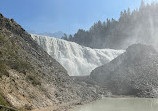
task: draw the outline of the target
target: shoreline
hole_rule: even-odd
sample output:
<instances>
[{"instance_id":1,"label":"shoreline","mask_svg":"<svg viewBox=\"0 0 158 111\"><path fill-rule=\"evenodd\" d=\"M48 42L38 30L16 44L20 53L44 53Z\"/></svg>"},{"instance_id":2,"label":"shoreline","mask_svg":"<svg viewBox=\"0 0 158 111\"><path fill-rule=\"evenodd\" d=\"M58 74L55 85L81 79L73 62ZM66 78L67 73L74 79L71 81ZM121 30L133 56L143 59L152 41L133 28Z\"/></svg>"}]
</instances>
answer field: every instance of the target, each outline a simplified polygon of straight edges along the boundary
<instances>
[{"instance_id":1,"label":"shoreline","mask_svg":"<svg viewBox=\"0 0 158 111\"><path fill-rule=\"evenodd\" d=\"M83 102L79 103L77 102L73 102L65 103L64 105L64 103L58 106L50 106L43 108L30 110L33 111L53 111L51 110L56 111L74 111L74 110L79 108L85 105L86 105L102 100L108 98L114 98L112 99L119 98L135 98L139 99L137 98L144 99L142 98L146 99L146 97L142 97L132 96L118 95L113 95L109 96L105 96L101 98L95 99L97 100ZM157 99L155 98L148 98L151 99Z\"/></svg>"},{"instance_id":2,"label":"shoreline","mask_svg":"<svg viewBox=\"0 0 158 111\"><path fill-rule=\"evenodd\" d=\"M108 98L114 98L112 99L117 98L125 98L123 99L128 98L135 98L139 99L137 98L142 99L147 99L147 98L148 97L144 97L132 96L118 95L114 95L110 96L106 96L96 100L89 102L78 105L74 105L71 107L65 110L66 111L74 111L76 109L88 104L90 104L94 102L102 100ZM148 99L158 99L158 98L148 98Z\"/></svg>"}]
</instances>

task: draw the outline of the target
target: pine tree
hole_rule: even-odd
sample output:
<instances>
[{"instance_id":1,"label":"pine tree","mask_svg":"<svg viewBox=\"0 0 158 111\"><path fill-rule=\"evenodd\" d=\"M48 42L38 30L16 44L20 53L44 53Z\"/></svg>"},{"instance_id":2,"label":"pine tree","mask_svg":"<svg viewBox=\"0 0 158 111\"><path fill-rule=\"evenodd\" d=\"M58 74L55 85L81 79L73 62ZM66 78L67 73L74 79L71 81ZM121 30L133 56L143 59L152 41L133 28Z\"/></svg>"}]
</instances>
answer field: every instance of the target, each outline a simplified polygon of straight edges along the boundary
<instances>
[{"instance_id":1,"label":"pine tree","mask_svg":"<svg viewBox=\"0 0 158 111\"><path fill-rule=\"evenodd\" d=\"M69 39L71 42L73 38L71 34L70 34L68 39Z\"/></svg>"},{"instance_id":2,"label":"pine tree","mask_svg":"<svg viewBox=\"0 0 158 111\"><path fill-rule=\"evenodd\" d=\"M128 8L127 13L128 17L131 13L130 10L130 8Z\"/></svg>"},{"instance_id":3,"label":"pine tree","mask_svg":"<svg viewBox=\"0 0 158 111\"><path fill-rule=\"evenodd\" d=\"M107 27L111 26L110 25L110 19L107 18Z\"/></svg>"},{"instance_id":4,"label":"pine tree","mask_svg":"<svg viewBox=\"0 0 158 111\"><path fill-rule=\"evenodd\" d=\"M140 9L143 9L145 6L145 4L143 0L141 2Z\"/></svg>"},{"instance_id":5,"label":"pine tree","mask_svg":"<svg viewBox=\"0 0 158 111\"><path fill-rule=\"evenodd\" d=\"M64 36L60 39L68 40L67 36L68 35L64 33Z\"/></svg>"}]
</instances>

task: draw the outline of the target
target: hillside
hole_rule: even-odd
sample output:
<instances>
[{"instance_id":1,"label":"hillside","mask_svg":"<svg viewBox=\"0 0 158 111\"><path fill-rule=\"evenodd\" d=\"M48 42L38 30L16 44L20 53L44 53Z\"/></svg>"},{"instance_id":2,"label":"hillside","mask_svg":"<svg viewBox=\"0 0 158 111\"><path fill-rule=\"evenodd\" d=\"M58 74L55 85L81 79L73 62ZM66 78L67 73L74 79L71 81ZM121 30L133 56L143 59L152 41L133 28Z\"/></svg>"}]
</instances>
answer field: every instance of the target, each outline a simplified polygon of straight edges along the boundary
<instances>
[{"instance_id":1,"label":"hillside","mask_svg":"<svg viewBox=\"0 0 158 111\"><path fill-rule=\"evenodd\" d=\"M157 72L158 66L158 54L156 50L151 46L144 45L138 44L134 44L136 45L129 46L126 51L126 52L116 58L109 63L97 68L94 70L92 72L90 76L93 80L97 81L102 86L107 86L108 90L110 90L113 94L118 95L131 95L141 97L158 97L158 88L157 90L158 82L158 70Z\"/></svg>"},{"instance_id":2,"label":"hillside","mask_svg":"<svg viewBox=\"0 0 158 111\"><path fill-rule=\"evenodd\" d=\"M94 100L100 97L99 95L90 88L85 85L80 85L74 82L69 76L64 68L54 59L50 56L32 39L30 34L29 34L19 25L12 19L5 18L1 13L0 15L0 104L4 103L4 105L8 105L22 110L24 109L28 110L48 107L49 106L53 107L57 107L63 104L68 103L64 106L67 107L72 106L76 104L83 104L81 103ZM62 110L62 107L59 107L59 110Z\"/></svg>"},{"instance_id":3,"label":"hillside","mask_svg":"<svg viewBox=\"0 0 158 111\"><path fill-rule=\"evenodd\" d=\"M93 48L98 48L102 49L106 48L117 49L125 49L129 46L136 43L141 43L145 44L152 45L157 48L157 44L158 36L157 38L158 32L158 18L157 20L158 14L158 3L145 4L142 0L142 2L140 8L131 11L130 8L121 12L120 14L120 18L117 20L113 19L108 19L103 22L99 21L94 24L90 29L86 31L82 29L79 29L77 33L72 37L71 35L68 37L62 37L65 39L69 41L73 41L81 45L86 46Z\"/></svg>"}]
</instances>

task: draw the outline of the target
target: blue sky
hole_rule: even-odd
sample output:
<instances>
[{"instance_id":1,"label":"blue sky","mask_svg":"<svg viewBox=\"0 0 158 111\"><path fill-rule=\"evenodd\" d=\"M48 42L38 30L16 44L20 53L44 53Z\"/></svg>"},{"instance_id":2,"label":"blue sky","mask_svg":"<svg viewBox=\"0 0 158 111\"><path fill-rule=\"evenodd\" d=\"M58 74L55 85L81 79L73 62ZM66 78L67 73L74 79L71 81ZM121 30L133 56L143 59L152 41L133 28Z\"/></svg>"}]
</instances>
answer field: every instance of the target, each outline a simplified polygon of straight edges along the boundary
<instances>
[{"instance_id":1,"label":"blue sky","mask_svg":"<svg viewBox=\"0 0 158 111\"><path fill-rule=\"evenodd\" d=\"M76 32L79 28L87 30L88 29L96 22L99 20L103 21L107 18L113 18L118 19L121 11L128 8L128 7L132 10L139 7L141 0L0 0L0 13L9 18L14 18L14 20L18 22L24 29L29 30L33 30L39 33L44 32L51 32L62 31L69 34L72 33L72 34ZM157 1L155 0L143 0L147 3L151 3L153 1Z\"/></svg>"}]
</instances>

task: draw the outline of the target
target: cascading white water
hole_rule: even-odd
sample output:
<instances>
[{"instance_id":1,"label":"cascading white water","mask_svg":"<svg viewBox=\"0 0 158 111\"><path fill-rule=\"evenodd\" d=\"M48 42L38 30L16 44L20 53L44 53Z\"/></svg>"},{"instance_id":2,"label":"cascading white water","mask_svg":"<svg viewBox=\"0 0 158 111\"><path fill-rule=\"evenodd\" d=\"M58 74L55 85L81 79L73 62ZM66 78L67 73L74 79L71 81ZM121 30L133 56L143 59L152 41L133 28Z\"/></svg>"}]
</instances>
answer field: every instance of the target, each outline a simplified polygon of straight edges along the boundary
<instances>
[{"instance_id":1,"label":"cascading white water","mask_svg":"<svg viewBox=\"0 0 158 111\"><path fill-rule=\"evenodd\" d=\"M124 50L103 49L93 49L79 45L73 42L69 42L64 40L46 36L43 36L32 34L32 37L44 50L61 64L63 65L68 72L69 75L72 76L82 76L89 75L91 71L97 67L102 65L110 61L118 56L124 52Z\"/></svg>"}]
</instances>

